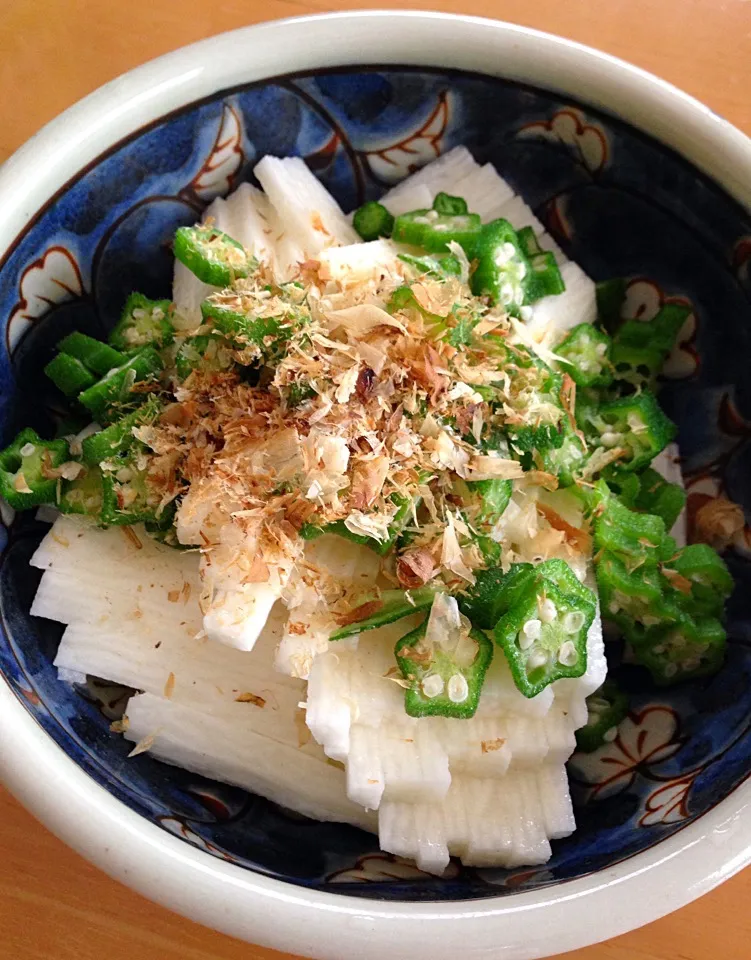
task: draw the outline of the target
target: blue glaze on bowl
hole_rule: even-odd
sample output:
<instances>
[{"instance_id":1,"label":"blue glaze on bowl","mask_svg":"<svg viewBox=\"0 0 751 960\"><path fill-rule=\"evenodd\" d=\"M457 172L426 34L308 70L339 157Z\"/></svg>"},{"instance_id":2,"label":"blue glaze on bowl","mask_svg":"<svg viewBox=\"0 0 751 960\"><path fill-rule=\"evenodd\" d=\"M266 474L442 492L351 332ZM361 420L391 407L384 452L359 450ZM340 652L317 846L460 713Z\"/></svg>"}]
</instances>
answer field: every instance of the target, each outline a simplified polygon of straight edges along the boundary
<instances>
[{"instance_id":1,"label":"blue glaze on bowl","mask_svg":"<svg viewBox=\"0 0 751 960\"><path fill-rule=\"evenodd\" d=\"M211 198L252 177L252 164L264 154L300 155L349 210L456 144L466 144L480 161L491 161L534 208L568 253L595 279L627 276L627 314L648 317L665 301L689 302L694 308L667 366L662 401L679 425L691 516L706 500L723 494L751 509L751 381L746 373L751 352L751 223L746 213L680 157L615 119L519 84L458 73L375 69L281 78L224 93L162 119L102 156L35 216L8 254L0 272L0 316L6 333L0 353L0 419L5 440L23 423L49 429L58 402L40 370L63 333L76 328L98 335L110 327L132 288L153 296L168 296L171 274L170 240L177 226L194 221ZM351 827L311 822L257 797L160 764L145 754L126 761L131 746L109 731L107 690L95 698L58 681L51 662L63 628L27 614L40 575L27 562L46 527L28 516L0 530L0 667L13 690L44 729L88 774L137 812L218 857L294 883L384 899L467 899L559 883L617 863L681 829L727 796L751 772L751 564L751 530L741 533L727 559L739 585L729 607L730 652L723 672L713 680L655 692L640 669L618 663L618 644L611 646L612 665L632 695L632 711L612 745L569 764L580 827L573 837L554 844L554 856L545 867L510 871L451 868L441 881L378 851L375 839Z\"/></svg>"}]
</instances>

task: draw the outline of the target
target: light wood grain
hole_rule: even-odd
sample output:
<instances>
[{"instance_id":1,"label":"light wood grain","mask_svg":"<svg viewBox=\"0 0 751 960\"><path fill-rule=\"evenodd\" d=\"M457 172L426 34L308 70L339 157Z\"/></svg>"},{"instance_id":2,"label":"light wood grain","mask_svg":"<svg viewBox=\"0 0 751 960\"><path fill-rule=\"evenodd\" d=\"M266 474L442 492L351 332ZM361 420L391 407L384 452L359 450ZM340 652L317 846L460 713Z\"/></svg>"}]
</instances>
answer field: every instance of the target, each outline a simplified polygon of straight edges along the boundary
<instances>
[{"instance_id":1,"label":"light wood grain","mask_svg":"<svg viewBox=\"0 0 751 960\"><path fill-rule=\"evenodd\" d=\"M0 159L6 157L50 118L104 82L154 56L207 35L262 20L330 10L379 5L365 0L174 0L5 0L0 6ZM6 793L0 792L0 957L16 960L99 960L103 957L173 960L283 960L286 955L248 946L198 926L144 900L90 866L40 826ZM454 10L499 18L554 32L598 47L657 73L696 96L744 130L751 134L751 99L748 95L751 54L751 2L744 0L540 0L411 0L410 6ZM610 942L566 955L565 960L745 960L751 957L751 871L746 871L703 899L658 922ZM405 6L395 0L381 0L380 6Z\"/></svg>"}]
</instances>

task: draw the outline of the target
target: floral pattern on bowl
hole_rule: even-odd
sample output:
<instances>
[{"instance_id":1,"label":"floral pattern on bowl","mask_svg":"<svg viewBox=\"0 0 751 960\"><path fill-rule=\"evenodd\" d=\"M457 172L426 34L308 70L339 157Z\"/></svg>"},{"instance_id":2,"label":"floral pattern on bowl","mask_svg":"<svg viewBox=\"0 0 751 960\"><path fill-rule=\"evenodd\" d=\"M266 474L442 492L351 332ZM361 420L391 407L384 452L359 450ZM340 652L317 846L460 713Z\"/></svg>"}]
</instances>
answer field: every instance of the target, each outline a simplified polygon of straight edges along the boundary
<instances>
[{"instance_id":1,"label":"floral pattern on bowl","mask_svg":"<svg viewBox=\"0 0 751 960\"><path fill-rule=\"evenodd\" d=\"M466 144L480 161L490 160L535 209L570 255L594 278L629 277L625 313L648 320L665 301L689 303L693 308L665 370L662 399L679 426L691 515L709 498L724 494L751 509L751 393L745 369L751 352L751 221L736 204L676 155L615 119L532 87L460 73L375 68L286 77L233 90L170 115L107 152L34 217L10 251L0 271L0 314L6 330L0 354L0 419L6 439L23 423L43 429L61 412L41 370L56 341L73 328L99 336L110 326L132 288L153 296L168 294L171 271L170 241L176 227L194 221L208 202L251 177L253 164L262 154L300 155L349 210L455 145ZM471 870L453 864L441 881L423 874L412 864L379 852L374 838L350 827L312 822L247 793L160 764L144 754L126 761L131 746L108 731L119 691L105 688L73 688L59 682L51 662L63 628L27 614L40 575L27 562L46 527L30 517L8 518L0 531L0 602L3 620L0 667L12 689L45 730L88 774L134 810L210 854L293 883L380 899L469 899L560 883L623 860L673 833L715 806L751 773L751 565L751 528L741 533L727 559L739 585L729 607L730 653L719 677L656 693L641 670L621 662L617 642L610 647L611 665L632 696L632 710L613 742L569 765L579 828L574 836L555 844L553 859L541 869Z\"/></svg>"}]
</instances>

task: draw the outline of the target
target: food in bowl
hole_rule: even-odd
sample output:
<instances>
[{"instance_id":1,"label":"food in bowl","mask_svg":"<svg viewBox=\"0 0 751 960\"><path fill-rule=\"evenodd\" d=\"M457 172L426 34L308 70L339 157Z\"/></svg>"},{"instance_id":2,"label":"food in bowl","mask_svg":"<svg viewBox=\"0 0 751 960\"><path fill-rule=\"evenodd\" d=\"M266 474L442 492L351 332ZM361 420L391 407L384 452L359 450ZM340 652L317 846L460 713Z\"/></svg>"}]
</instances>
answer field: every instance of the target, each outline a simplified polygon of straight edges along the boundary
<instances>
[{"instance_id":1,"label":"food in bowl","mask_svg":"<svg viewBox=\"0 0 751 960\"><path fill-rule=\"evenodd\" d=\"M173 301L151 301L134 292L106 345L77 332L64 337L46 371L76 412L96 421L48 442L26 429L0 456L5 500L18 509L49 503L61 513L31 562L46 570L31 612L68 624L55 661L64 678L75 683L90 673L137 689L116 729L161 759L255 791L303 813L378 830L381 847L438 874L455 854L467 865L508 867L546 862L552 840L575 829L564 764L575 748L594 750L613 737L628 700L607 678L600 615L618 626L657 685L708 675L722 664L725 636L720 617L733 580L710 545L686 545L672 427L651 390L688 309L666 304L651 321L619 321L622 283L595 285L561 250L498 173L459 147L347 218L301 160L266 157L254 169L264 193L246 184L208 209L202 224L176 231ZM706 535L722 544L727 517L706 517Z\"/></svg>"}]
</instances>

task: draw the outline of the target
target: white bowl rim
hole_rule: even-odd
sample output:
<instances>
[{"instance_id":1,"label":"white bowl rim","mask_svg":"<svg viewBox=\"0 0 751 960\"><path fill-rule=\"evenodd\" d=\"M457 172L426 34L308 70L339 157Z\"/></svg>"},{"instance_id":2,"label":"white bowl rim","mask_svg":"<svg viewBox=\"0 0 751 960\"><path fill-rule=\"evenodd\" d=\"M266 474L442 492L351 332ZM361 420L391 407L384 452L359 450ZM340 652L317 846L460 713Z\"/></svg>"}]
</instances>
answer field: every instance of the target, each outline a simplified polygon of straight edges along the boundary
<instances>
[{"instance_id":1,"label":"white bowl rim","mask_svg":"<svg viewBox=\"0 0 751 960\"><path fill-rule=\"evenodd\" d=\"M725 800L672 836L610 868L551 887L480 900L418 903L369 900L309 889L255 873L204 853L144 819L99 786L49 737L5 683L0 684L0 773L10 790L58 836L112 876L179 913L241 939L323 960L380 960L398 944L399 955L451 960L460 952L468 960L531 960L595 943L652 921L700 896L751 862L751 782L741 783ZM693 98L644 71L580 44L516 25L474 17L416 11L371 11L294 18L245 28L204 40L154 60L107 84L48 124L0 169L0 254L9 249L31 218L73 176L115 144L160 117L224 89L267 78L321 68L382 64L453 68L515 80L561 92L609 112L667 144L706 173L747 209L751 209L751 140Z\"/></svg>"}]
</instances>

